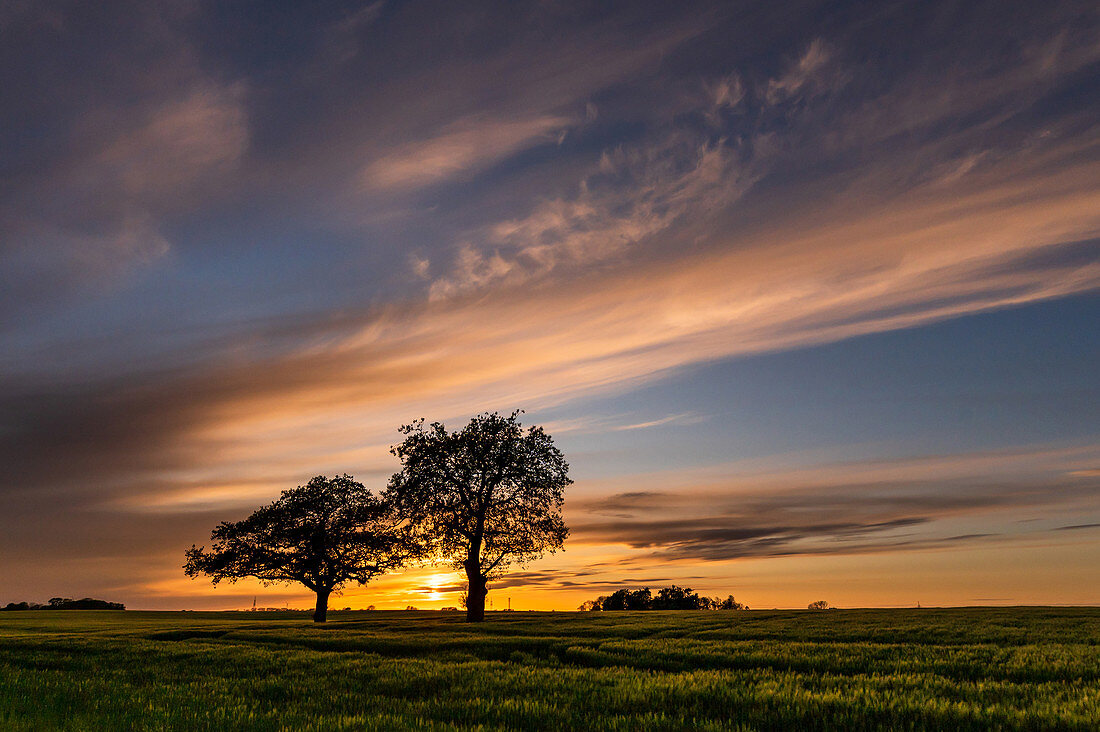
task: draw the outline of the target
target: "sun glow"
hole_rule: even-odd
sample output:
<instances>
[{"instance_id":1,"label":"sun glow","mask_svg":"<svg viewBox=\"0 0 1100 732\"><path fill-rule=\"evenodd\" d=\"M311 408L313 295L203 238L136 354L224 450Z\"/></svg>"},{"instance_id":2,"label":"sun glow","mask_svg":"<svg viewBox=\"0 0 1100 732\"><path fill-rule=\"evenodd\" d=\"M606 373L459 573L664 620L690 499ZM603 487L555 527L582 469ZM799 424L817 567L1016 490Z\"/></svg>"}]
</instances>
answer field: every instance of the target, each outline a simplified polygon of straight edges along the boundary
<instances>
[{"instance_id":1,"label":"sun glow","mask_svg":"<svg viewBox=\"0 0 1100 732\"><path fill-rule=\"evenodd\" d=\"M458 580L457 575L446 573L435 573L426 577L424 583L427 593L424 598L430 602L443 602L449 599L451 593Z\"/></svg>"}]
</instances>

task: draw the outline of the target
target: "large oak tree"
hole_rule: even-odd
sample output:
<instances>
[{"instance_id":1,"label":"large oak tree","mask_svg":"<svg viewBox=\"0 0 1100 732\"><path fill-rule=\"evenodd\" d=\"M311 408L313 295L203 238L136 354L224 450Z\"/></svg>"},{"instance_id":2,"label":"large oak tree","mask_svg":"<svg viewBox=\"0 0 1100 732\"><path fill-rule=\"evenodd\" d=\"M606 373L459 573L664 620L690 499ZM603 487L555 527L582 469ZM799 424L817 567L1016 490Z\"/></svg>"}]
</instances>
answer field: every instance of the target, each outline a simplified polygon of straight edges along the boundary
<instances>
[{"instance_id":1,"label":"large oak tree","mask_svg":"<svg viewBox=\"0 0 1100 732\"><path fill-rule=\"evenodd\" d=\"M189 576L210 575L215 585L224 579L230 582L252 576L266 583L300 583L316 593L315 622L325 622L329 596L351 581L364 585L374 576L400 567L407 558L415 554L410 534L400 526L391 508L349 475L313 478L307 485L284 491L279 499L239 522L223 522L210 534L213 544L210 550L193 546L186 554L185 572Z\"/></svg>"},{"instance_id":2,"label":"large oak tree","mask_svg":"<svg viewBox=\"0 0 1100 732\"><path fill-rule=\"evenodd\" d=\"M506 417L496 413L477 415L460 431L448 432L442 423L424 424L423 419L400 428L406 439L390 451L401 460L402 470L393 476L385 494L416 529L429 553L465 572L467 579L467 621L483 621L488 581L503 574L509 565L524 563L561 548L568 532L561 516L564 488L571 483L565 458L541 427L522 428L516 412Z\"/></svg>"}]
</instances>

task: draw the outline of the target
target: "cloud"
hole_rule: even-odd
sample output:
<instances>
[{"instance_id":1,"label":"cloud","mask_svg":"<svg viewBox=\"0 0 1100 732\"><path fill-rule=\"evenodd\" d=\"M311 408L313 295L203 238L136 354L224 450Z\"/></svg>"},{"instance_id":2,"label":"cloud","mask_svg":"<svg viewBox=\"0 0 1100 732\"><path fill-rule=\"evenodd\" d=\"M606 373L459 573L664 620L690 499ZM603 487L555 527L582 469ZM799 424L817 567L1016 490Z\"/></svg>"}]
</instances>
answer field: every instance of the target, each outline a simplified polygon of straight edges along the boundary
<instances>
[{"instance_id":1,"label":"cloud","mask_svg":"<svg viewBox=\"0 0 1100 732\"><path fill-rule=\"evenodd\" d=\"M409 143L367 164L361 173L361 181L368 189L398 191L417 188L442 182L458 176L476 173L524 149L554 142L562 130L574 123L570 119L558 116L544 116L520 120L468 118L450 124L429 138Z\"/></svg>"},{"instance_id":2,"label":"cloud","mask_svg":"<svg viewBox=\"0 0 1100 732\"><path fill-rule=\"evenodd\" d=\"M11 310L34 300L42 278L49 278L75 290L83 284L106 284L158 260L169 252L172 246L159 221L161 214L193 199L198 188L234 169L247 147L248 135L240 87L203 86L147 109L139 122L121 121L122 109L108 115L121 126L129 127L98 140L83 157L42 180L14 200L17 205L0 207L0 226L7 235L3 250L8 293L0 301Z\"/></svg>"},{"instance_id":3,"label":"cloud","mask_svg":"<svg viewBox=\"0 0 1100 732\"><path fill-rule=\"evenodd\" d=\"M223 444L246 444L261 463L274 435L312 425L303 447L323 455L325 439L334 445L386 439L395 425L418 413L463 415L494 406L550 405L588 393L619 390L699 362L836 340L1084 291L1100 285L1100 261L1077 248L1072 256L1054 256L1097 224L1098 202L1085 164L1040 177L1003 176L999 185L942 198L915 193L905 204L879 209L867 204L861 217L803 220L794 211L779 230L738 245L665 262L636 262L613 273L595 272L550 286L521 290L499 289L475 298L419 303L296 320L280 318L187 346L186 366L154 368L118 379L89 380L60 393L52 381L49 362L39 361L34 375L6 379L8 426L1 440L11 472L29 477L65 469L50 460L48 446L71 434L66 450L73 477L82 476L77 455L104 465L115 459L121 472L133 463L133 445L156 441L156 449L141 450L142 462L174 464L173 452L202 464L219 464Z\"/></svg>"},{"instance_id":4,"label":"cloud","mask_svg":"<svg viewBox=\"0 0 1100 732\"><path fill-rule=\"evenodd\" d=\"M689 412L687 413L677 414L671 415L657 419L612 427L610 429L613 431L631 431L667 425L676 425L695 424L706 419L704 416Z\"/></svg>"},{"instance_id":5,"label":"cloud","mask_svg":"<svg viewBox=\"0 0 1100 732\"><path fill-rule=\"evenodd\" d=\"M990 540L1020 539L1011 519L1020 514L1041 509L1056 517L1097 510L1100 481L1076 482L1064 478L1064 467L1092 458L1100 447L1093 446L1071 450L1023 451L932 457L888 462L862 462L747 475L730 474L710 484L675 490L641 490L571 501L568 507L573 543L618 544L646 551L649 559L721 561L740 558L922 550ZM1096 524L1032 527L1031 532L1061 531L1092 527ZM668 477L653 476L653 483L668 485Z\"/></svg>"},{"instance_id":6,"label":"cloud","mask_svg":"<svg viewBox=\"0 0 1100 732\"><path fill-rule=\"evenodd\" d=\"M629 149L621 147L602 152L595 172L581 181L576 197L541 201L526 217L498 222L478 231L461 244L450 273L433 281L429 293L434 300L502 284L515 285L563 270L574 270L626 255L635 246L668 230L675 222L690 213L703 213L733 203L756 180L755 172L737 166L735 156L722 139L713 143L673 134L660 145Z\"/></svg>"},{"instance_id":7,"label":"cloud","mask_svg":"<svg viewBox=\"0 0 1100 732\"><path fill-rule=\"evenodd\" d=\"M799 94L816 93L840 83L838 75L828 73L828 67L833 55L824 41L819 38L812 41L803 54L783 75L769 80L764 96L768 104L777 104ZM730 93L716 96L716 103L734 98Z\"/></svg>"},{"instance_id":8,"label":"cloud","mask_svg":"<svg viewBox=\"0 0 1100 732\"><path fill-rule=\"evenodd\" d=\"M377 0L350 12L330 26L326 45L321 56L331 64L339 65L346 63L359 54L363 43L362 37L365 31L376 23L386 7L386 0Z\"/></svg>"},{"instance_id":9,"label":"cloud","mask_svg":"<svg viewBox=\"0 0 1100 732\"><path fill-rule=\"evenodd\" d=\"M885 240L907 238L907 253L936 247L928 241L937 225L946 230L977 212L960 210L957 190L990 212L1020 194L1004 181L1028 179L1045 188L1042 178L1065 163L1086 178L1094 140L1052 133L1039 140L1020 130L1007 129L991 143L988 127L1011 127L1011 120L1046 91L1051 78L1035 71L1033 53L1025 52L1013 64L981 67L942 79L928 73L904 74L896 85L880 88L871 83L877 70L841 54L820 37L780 74L764 80L746 81L737 72L702 83L703 95L679 93L661 101L665 117L647 130L640 141L603 149L580 179L574 194L538 200L523 216L495 221L464 233L454 245L451 269L431 282L429 297L439 299L613 267L627 258L666 260L672 250L736 249L741 257L759 233L731 234L729 229L755 224L762 215L747 209L746 196L770 213L772 224L795 213L780 208L817 208L827 230L829 211L842 209L849 224L874 217L876 208L897 210L893 230L875 233ZM1086 37L1059 43L1060 72L1069 74L1096 59L1095 47ZM817 165L832 173L837 166L849 169L830 187L791 174ZM1087 215L1052 239L1089 238L1095 233L1095 220ZM835 252L831 244L812 245L805 237L810 232L797 224L784 234L797 246ZM751 195L779 177L786 202ZM988 241L982 247L1012 258L1014 244ZM922 202L929 204L916 220L902 214ZM979 200L978 190L1003 197L1000 203ZM969 114L981 121L968 126L950 123ZM778 249L782 224L766 237ZM896 144L902 130L915 134L910 144ZM901 121L893 112L898 109L920 111ZM1088 198L1083 177L1070 184ZM1084 199L1072 208L1084 215ZM1037 238L1018 246L1036 247ZM867 236L856 234L854 248Z\"/></svg>"},{"instance_id":10,"label":"cloud","mask_svg":"<svg viewBox=\"0 0 1100 732\"><path fill-rule=\"evenodd\" d=\"M152 196L179 195L205 177L224 174L237 164L247 148L249 133L243 105L244 86L238 84L227 86L204 85L189 91L184 97L167 101L151 111L145 123L108 143L89 163L88 169L74 172L74 179L102 184L104 179L116 181L125 195L141 200Z\"/></svg>"},{"instance_id":11,"label":"cloud","mask_svg":"<svg viewBox=\"0 0 1100 732\"><path fill-rule=\"evenodd\" d=\"M79 18L78 10L59 6L43 15L28 12L22 31L12 35L33 71L1 80L17 94L23 85L32 84L44 137L16 112L8 121L21 140L5 171L7 184L0 200L0 323L16 323L35 308L108 292L168 254L174 245L165 219L197 207L227 190L227 179L237 171L250 142L243 83L211 79L198 65L190 43L173 24L187 14L182 6L170 9L148 4L125 13L123 19ZM75 59L62 52L40 62L33 61L45 48L40 35L46 32L39 19L49 27L50 40L65 39L79 26L83 43L100 47L100 53L85 60L88 68L72 69ZM154 60L133 48L125 64L110 65L118 46L138 36L159 49Z\"/></svg>"}]
</instances>

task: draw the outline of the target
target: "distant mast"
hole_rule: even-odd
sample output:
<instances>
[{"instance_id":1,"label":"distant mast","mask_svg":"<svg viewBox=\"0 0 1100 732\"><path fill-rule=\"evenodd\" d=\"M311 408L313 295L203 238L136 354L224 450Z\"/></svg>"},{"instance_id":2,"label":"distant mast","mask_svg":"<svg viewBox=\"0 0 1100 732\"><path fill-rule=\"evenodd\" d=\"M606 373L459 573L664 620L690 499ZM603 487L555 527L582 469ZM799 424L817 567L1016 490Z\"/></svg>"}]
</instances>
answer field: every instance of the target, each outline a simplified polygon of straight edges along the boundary
<instances>
[{"instance_id":1,"label":"distant mast","mask_svg":"<svg viewBox=\"0 0 1100 732\"><path fill-rule=\"evenodd\" d=\"M257 596L254 596L254 599L252 607L252 611L255 612L256 610L257 600Z\"/></svg>"}]
</instances>

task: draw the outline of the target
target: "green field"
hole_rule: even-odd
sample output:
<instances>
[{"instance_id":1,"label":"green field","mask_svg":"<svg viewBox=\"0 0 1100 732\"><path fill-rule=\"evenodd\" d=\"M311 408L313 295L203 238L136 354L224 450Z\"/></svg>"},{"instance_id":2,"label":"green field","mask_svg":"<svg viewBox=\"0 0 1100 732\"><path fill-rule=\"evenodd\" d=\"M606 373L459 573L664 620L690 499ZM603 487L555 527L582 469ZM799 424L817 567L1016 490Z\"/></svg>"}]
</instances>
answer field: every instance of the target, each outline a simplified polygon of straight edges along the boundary
<instances>
[{"instance_id":1,"label":"green field","mask_svg":"<svg viewBox=\"0 0 1100 732\"><path fill-rule=\"evenodd\" d=\"M0 726L4 729L468 729L476 727L526 729L1100 729L1100 608L976 608L939 610L727 611L608 613L493 613L483 626L465 625L457 612L337 612L319 628L297 613L184 613L57 611L0 613Z\"/></svg>"}]
</instances>

